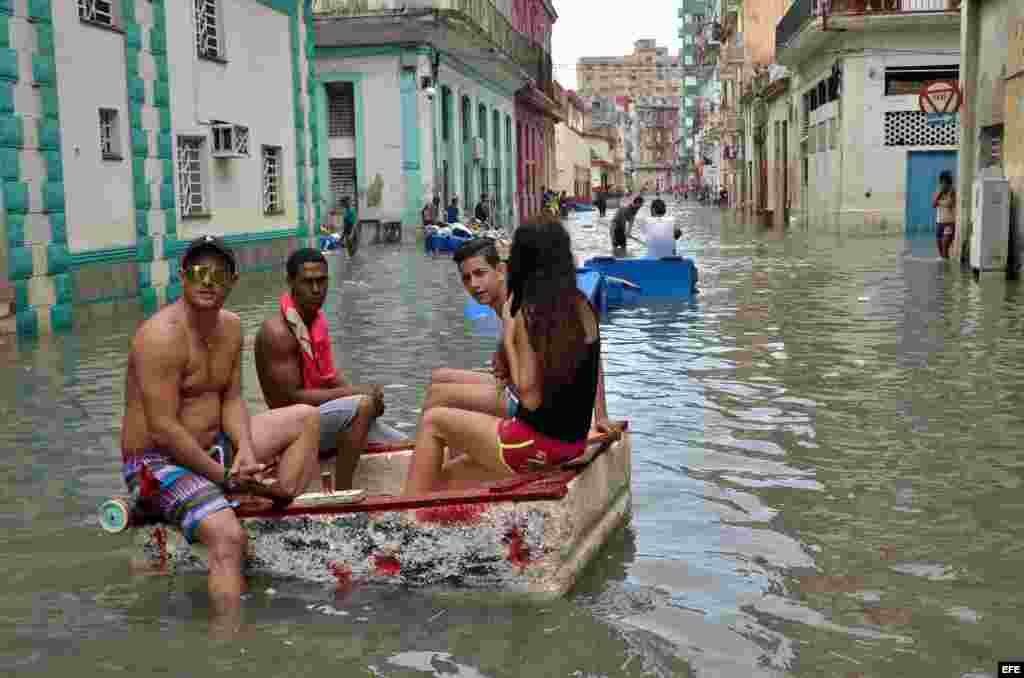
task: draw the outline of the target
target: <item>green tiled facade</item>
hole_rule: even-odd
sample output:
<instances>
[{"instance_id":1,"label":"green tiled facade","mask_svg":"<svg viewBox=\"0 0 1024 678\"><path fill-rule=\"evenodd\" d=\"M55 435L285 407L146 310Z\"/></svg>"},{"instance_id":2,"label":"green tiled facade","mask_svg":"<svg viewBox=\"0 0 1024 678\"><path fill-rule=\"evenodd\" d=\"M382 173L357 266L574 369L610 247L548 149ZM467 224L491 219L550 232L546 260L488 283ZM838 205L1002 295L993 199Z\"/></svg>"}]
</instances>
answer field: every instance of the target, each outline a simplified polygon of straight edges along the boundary
<instances>
[{"instance_id":1,"label":"green tiled facade","mask_svg":"<svg viewBox=\"0 0 1024 678\"><path fill-rule=\"evenodd\" d=\"M178 239L178 205L171 110L174 105L174 85L167 57L167 0L125 0L120 3L125 55L126 111L129 145L124 154L131 167L135 244L126 247L70 252L68 242L69 223L65 208L67 190L62 164L63 145L58 81L61 76L54 51L53 0L27 0L26 4L0 0L0 188L3 198L3 237L0 249L5 265L0 267L15 289L17 332L22 335L64 331L110 314L97 307L136 308L146 316L179 297L178 259L186 244ZM319 159L319 132L308 93L315 90L315 72L309 56L313 48L311 0L251 0L288 16L295 131L295 149L296 181L293 187L298 205L297 223L275 230L234 235L226 238L237 250L243 271L279 265L293 248L310 240L310 217L319 223L320 182L311 168ZM29 85L38 99L38 116L31 117L16 108L16 87ZM23 177L25 154L38 154L42 162L31 163L44 168L43 176ZM154 264L165 261L170 274L166 284L154 275ZM15 31L31 31L33 39L14 41ZM144 73L143 56L155 65L155 72ZM42 240L37 225L44 218L48 228ZM26 7L24 16L17 15L18 7ZM32 82L21 82L29 72Z\"/></svg>"}]
</instances>

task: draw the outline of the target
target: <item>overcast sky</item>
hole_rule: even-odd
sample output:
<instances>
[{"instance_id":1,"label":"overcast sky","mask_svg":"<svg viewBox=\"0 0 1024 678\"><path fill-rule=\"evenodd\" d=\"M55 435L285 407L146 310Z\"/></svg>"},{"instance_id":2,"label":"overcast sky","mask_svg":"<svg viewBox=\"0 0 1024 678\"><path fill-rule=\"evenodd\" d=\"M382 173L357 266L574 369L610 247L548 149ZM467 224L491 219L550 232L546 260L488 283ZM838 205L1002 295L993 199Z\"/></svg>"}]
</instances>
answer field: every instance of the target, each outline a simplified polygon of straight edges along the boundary
<instances>
[{"instance_id":1,"label":"overcast sky","mask_svg":"<svg viewBox=\"0 0 1024 678\"><path fill-rule=\"evenodd\" d=\"M670 55L676 56L681 45L678 35L680 24L678 10L682 0L627 0L621 3L611 3L606 0L552 0L558 17L553 29L552 42L554 77L566 89L576 89L576 62L580 57L603 56L621 56L633 53L633 43L639 39L656 39L659 46L668 47Z\"/></svg>"}]
</instances>

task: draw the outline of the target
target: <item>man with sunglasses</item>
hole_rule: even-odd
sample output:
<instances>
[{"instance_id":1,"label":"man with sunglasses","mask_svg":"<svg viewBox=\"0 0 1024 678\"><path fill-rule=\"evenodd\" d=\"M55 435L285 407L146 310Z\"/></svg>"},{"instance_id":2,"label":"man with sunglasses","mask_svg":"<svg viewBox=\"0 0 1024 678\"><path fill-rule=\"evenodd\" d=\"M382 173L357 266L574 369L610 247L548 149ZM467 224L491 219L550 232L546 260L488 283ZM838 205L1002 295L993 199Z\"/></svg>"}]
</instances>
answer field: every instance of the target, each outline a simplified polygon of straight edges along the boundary
<instances>
[{"instance_id":1,"label":"man with sunglasses","mask_svg":"<svg viewBox=\"0 0 1024 678\"><path fill-rule=\"evenodd\" d=\"M352 385L335 365L328 324L322 308L326 300L329 278L326 258L318 249L304 248L293 252L286 264L288 290L279 299L279 311L265 321L258 332L255 343L255 362L262 391L269 406L275 408L300 403L318 407L320 414L321 427L318 445L321 457L336 456L335 489L350 489L359 457L369 440L386 443L405 438L401 433L376 421L384 412L383 390L377 385Z\"/></svg>"},{"instance_id":2,"label":"man with sunglasses","mask_svg":"<svg viewBox=\"0 0 1024 678\"><path fill-rule=\"evenodd\" d=\"M216 616L237 612L244 583L240 570L247 536L225 495L247 486L270 495L277 505L285 505L304 490L318 473L317 446L320 424L317 408L300 405L268 411L250 418L241 386L241 354L243 334L239 316L222 308L238 277L235 255L221 239L205 235L191 242L181 259L182 297L142 323L133 340L128 362L125 412L122 429L123 475L128 486L154 514L180 528L190 544L198 541L209 547L209 589ZM276 481L268 485L261 482L270 465L277 465Z\"/></svg>"}]
</instances>

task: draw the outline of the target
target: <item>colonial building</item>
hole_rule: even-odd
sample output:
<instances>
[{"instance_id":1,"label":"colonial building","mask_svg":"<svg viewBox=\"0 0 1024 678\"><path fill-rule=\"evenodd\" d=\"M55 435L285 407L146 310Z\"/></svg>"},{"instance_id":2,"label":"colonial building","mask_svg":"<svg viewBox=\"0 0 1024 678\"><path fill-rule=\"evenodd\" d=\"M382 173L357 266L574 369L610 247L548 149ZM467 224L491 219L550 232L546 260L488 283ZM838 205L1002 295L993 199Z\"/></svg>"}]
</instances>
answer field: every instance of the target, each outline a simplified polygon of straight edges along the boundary
<instances>
[{"instance_id":1,"label":"colonial building","mask_svg":"<svg viewBox=\"0 0 1024 678\"><path fill-rule=\"evenodd\" d=\"M893 228L923 233L935 228L931 198L939 171L955 169L960 126L953 122L933 126L919 107L919 94L928 83L959 79L960 12L958 0L915 0L896 4L879 0L834 0L830 3L793 2L776 26L775 61L789 69L786 116L771 121L764 106L751 107L746 111L747 167L755 192L771 158L788 157L791 215L815 227L847 230ZM756 101L772 83L770 71L763 68L750 96Z\"/></svg>"},{"instance_id":2,"label":"colonial building","mask_svg":"<svg viewBox=\"0 0 1024 678\"><path fill-rule=\"evenodd\" d=\"M722 13L720 0L683 0L678 13L682 23L679 32L683 45L680 52L683 78L680 87L682 124L680 130L679 153L684 181L692 187L708 185L717 190L719 183L722 133L717 124L722 98L722 87L719 79L718 52L721 36L720 18Z\"/></svg>"},{"instance_id":3,"label":"colonial building","mask_svg":"<svg viewBox=\"0 0 1024 678\"><path fill-rule=\"evenodd\" d=\"M591 169L591 192L606 191L622 192L626 190L624 168L627 162L627 126L632 123L626 111L629 105L625 97L620 101L610 97L590 96L581 98L588 109L590 124L584 135L589 148Z\"/></svg>"},{"instance_id":4,"label":"colonial building","mask_svg":"<svg viewBox=\"0 0 1024 678\"><path fill-rule=\"evenodd\" d=\"M0 269L13 288L17 332L27 335L62 330L106 316L150 312L179 295L178 260L188 240L199 234L220 234L237 249L243 269L276 263L307 237L316 218L316 184L310 161L318 156L316 126L309 100L308 34L312 19L303 0L197 0L191 3L162 0L0 2L0 37L7 49L0 50L0 136L3 236Z\"/></svg>"},{"instance_id":5,"label":"colonial building","mask_svg":"<svg viewBox=\"0 0 1024 678\"><path fill-rule=\"evenodd\" d=\"M659 47L653 39L635 41L633 54L617 57L584 57L577 61L577 77L580 95L618 99L626 115L624 135L626 139L626 161L624 169L629 190L655 189L660 185L666 189L673 183L672 177L679 163L677 150L679 108L683 80L681 58L669 55L667 47Z\"/></svg>"},{"instance_id":6,"label":"colonial building","mask_svg":"<svg viewBox=\"0 0 1024 678\"><path fill-rule=\"evenodd\" d=\"M1018 250L1009 265L1018 268L1023 260L1024 238L1021 230L1024 225L1024 6L1013 0L974 0L966 4L963 16L961 89L967 103L961 111L961 150L959 158L959 213L955 254L965 253L973 225L973 181L982 174L1009 180L1011 195L1011 227Z\"/></svg>"},{"instance_id":7,"label":"colonial building","mask_svg":"<svg viewBox=\"0 0 1024 678\"><path fill-rule=\"evenodd\" d=\"M585 134L589 127L589 116L586 105L574 91L562 89L556 85L558 100L563 112L563 122L556 127L556 179L553 185L553 189L571 196L589 199L591 195L591 163L590 148Z\"/></svg>"},{"instance_id":8,"label":"colonial building","mask_svg":"<svg viewBox=\"0 0 1024 678\"><path fill-rule=\"evenodd\" d=\"M561 120L561 112L556 102L551 57L551 43L552 29L557 16L551 0L513 0L512 20L515 30L529 42L532 62L527 66L528 76L526 84L516 92L515 100L518 172L517 190L520 214L526 217L540 209L543 189L552 187L557 180L555 161L555 124Z\"/></svg>"},{"instance_id":9,"label":"colonial building","mask_svg":"<svg viewBox=\"0 0 1024 678\"><path fill-rule=\"evenodd\" d=\"M634 99L638 129L638 157L635 166L635 183L638 190L647 192L672 190L674 183L676 163L675 143L678 130L679 104L680 98L677 94L673 96L641 96Z\"/></svg>"},{"instance_id":10,"label":"colonial building","mask_svg":"<svg viewBox=\"0 0 1024 678\"><path fill-rule=\"evenodd\" d=\"M449 8L446 2L425 2L396 13L389 0L320 0L313 6L317 17L315 66L318 79L315 94L319 137L324 151L316 160L320 192L314 197L330 218L342 196L353 198L362 218L402 222L407 228L419 224L422 207L436 195L445 206L456 197L464 214L487 194L497 224L512 225L517 221L517 183L521 135L516 134L517 93L551 61L543 49L514 29L512 2L479 5L480 12Z\"/></svg>"},{"instance_id":11,"label":"colonial building","mask_svg":"<svg viewBox=\"0 0 1024 678\"><path fill-rule=\"evenodd\" d=\"M581 95L606 96L628 96L632 97L647 96L679 96L681 77L679 58L670 56L667 48L658 46L654 40L644 39L635 42L633 54L611 57L584 57L579 59L577 65L578 88Z\"/></svg>"}]
</instances>

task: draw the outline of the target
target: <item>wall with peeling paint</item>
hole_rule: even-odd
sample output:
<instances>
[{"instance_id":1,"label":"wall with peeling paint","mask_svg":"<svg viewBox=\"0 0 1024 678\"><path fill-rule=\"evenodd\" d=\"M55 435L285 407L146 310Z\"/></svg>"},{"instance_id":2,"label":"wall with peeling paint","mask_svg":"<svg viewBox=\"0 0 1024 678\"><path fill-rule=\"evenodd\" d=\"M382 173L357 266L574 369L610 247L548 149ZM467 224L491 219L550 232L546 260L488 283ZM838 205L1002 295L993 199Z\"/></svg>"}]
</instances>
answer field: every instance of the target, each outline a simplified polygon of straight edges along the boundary
<instances>
[{"instance_id":1,"label":"wall with peeling paint","mask_svg":"<svg viewBox=\"0 0 1024 678\"><path fill-rule=\"evenodd\" d=\"M1024 144L1021 140L1024 124L1022 116L1024 88L1024 8L1017 0L973 0L964 5L961 38L961 52L964 66L961 71L961 87L964 93L965 105L961 115L961 141L958 188L960 200L957 234L953 257L966 256L964 244L970 241L973 179L982 171L1006 177L1011 183L1013 212L1010 223L1017 231L1018 263L1024 250L1024 238L1019 236L1024 210ZM998 125L1003 125L1001 139L996 135L998 155L993 154L993 137Z\"/></svg>"}]
</instances>

